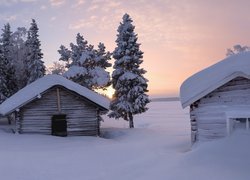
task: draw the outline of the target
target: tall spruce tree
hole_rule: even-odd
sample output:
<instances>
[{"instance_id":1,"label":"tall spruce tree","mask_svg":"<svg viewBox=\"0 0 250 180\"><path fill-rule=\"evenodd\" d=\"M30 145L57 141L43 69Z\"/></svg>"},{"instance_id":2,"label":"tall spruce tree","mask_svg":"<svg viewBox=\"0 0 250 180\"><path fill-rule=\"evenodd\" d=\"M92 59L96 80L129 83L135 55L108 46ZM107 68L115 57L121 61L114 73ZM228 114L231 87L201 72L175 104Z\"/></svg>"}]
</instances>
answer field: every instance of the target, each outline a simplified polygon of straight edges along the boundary
<instances>
[{"instance_id":1,"label":"tall spruce tree","mask_svg":"<svg viewBox=\"0 0 250 180\"><path fill-rule=\"evenodd\" d=\"M105 51L105 47L103 43L98 50L95 50L93 45L89 44L83 37L79 32L76 37L76 44L70 43L70 50L66 48L63 44L58 51L61 56L59 60L66 62L66 66L67 70L64 75L66 78L70 79L75 82L92 90L96 89L103 88L103 89L108 86L110 81L110 77L109 73L104 70L112 65L107 61L111 59L110 57L110 53Z\"/></svg>"},{"instance_id":2,"label":"tall spruce tree","mask_svg":"<svg viewBox=\"0 0 250 180\"><path fill-rule=\"evenodd\" d=\"M2 45L0 48L0 105L10 94L10 93L8 89L6 77L6 66L7 62L6 61L6 57L5 59L2 51Z\"/></svg>"},{"instance_id":3,"label":"tall spruce tree","mask_svg":"<svg viewBox=\"0 0 250 180\"><path fill-rule=\"evenodd\" d=\"M33 19L32 18L31 26L28 32L28 35L26 43L27 53L25 73L26 72L27 81L26 79L26 84L30 84L31 83L37 79L42 77L44 76L46 71L45 68L43 60L42 62L43 53L42 53L40 48L41 44L39 39L38 30L39 30L35 20Z\"/></svg>"},{"instance_id":4,"label":"tall spruce tree","mask_svg":"<svg viewBox=\"0 0 250 180\"><path fill-rule=\"evenodd\" d=\"M15 75L14 61L13 56L13 47L14 47L11 39L12 31L11 33L10 25L7 23L2 30L1 39L1 60L0 66L1 64L1 70L0 74L1 78L1 81L3 84L1 88L1 91L2 97L0 101L2 101L14 94L17 90L18 89L17 87Z\"/></svg>"},{"instance_id":5,"label":"tall spruce tree","mask_svg":"<svg viewBox=\"0 0 250 180\"><path fill-rule=\"evenodd\" d=\"M114 70L112 74L112 85L115 90L112 101L110 107L112 112L108 115L111 117L118 118L122 118L127 121L129 121L129 127L134 128L133 115L145 112L147 109L146 104L149 103L148 95L146 94L147 90L147 79L142 76L147 72L143 69L139 67L143 61L143 52L139 49L140 45L137 42L137 35L134 31L135 27L132 23L133 22L129 15L125 14L123 17L123 20L120 24L118 28L118 33L116 42L117 46L113 53L113 57L115 60L114 67L113 65Z\"/></svg>"}]
</instances>

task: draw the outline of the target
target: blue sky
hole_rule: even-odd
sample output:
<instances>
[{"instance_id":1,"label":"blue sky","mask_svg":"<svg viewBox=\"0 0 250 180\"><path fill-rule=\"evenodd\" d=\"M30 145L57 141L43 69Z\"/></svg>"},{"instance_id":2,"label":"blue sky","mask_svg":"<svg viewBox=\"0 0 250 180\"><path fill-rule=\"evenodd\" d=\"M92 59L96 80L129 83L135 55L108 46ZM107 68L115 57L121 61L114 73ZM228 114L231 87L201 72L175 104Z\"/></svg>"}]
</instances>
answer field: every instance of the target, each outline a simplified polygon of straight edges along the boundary
<instances>
[{"instance_id":1,"label":"blue sky","mask_svg":"<svg viewBox=\"0 0 250 180\"><path fill-rule=\"evenodd\" d=\"M113 51L115 47L116 31L124 13L130 14L134 22L141 46L141 50L144 51L144 60L143 67L149 72L145 75L149 80L149 85L150 95L157 96L173 96L178 95L179 87L184 80L194 73L224 58L226 50L236 44L250 45L250 18L249 13L250 1L246 0L171 0L128 0L124 1L120 0L0 0L0 21L2 28L4 23L10 22L13 31L19 26L29 27L32 17L38 22L40 38L42 45L42 50L44 54L44 61L48 67L52 62L58 60L59 56L57 52L61 44L68 46L70 42L74 42L76 34L80 32L89 43L96 46L99 42L103 42L109 51Z\"/></svg>"}]
</instances>

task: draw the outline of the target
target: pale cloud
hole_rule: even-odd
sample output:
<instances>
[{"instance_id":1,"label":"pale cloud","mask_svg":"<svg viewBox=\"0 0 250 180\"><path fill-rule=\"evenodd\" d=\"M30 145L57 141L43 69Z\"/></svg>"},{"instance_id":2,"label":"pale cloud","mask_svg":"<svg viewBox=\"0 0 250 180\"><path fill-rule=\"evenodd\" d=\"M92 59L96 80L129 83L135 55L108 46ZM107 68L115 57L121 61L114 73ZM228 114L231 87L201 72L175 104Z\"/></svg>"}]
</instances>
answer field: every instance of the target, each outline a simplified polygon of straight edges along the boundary
<instances>
[{"instance_id":1,"label":"pale cloud","mask_svg":"<svg viewBox=\"0 0 250 180\"><path fill-rule=\"evenodd\" d=\"M60 6L64 4L65 2L65 0L50 0L51 7L52 6Z\"/></svg>"},{"instance_id":2,"label":"pale cloud","mask_svg":"<svg viewBox=\"0 0 250 180\"><path fill-rule=\"evenodd\" d=\"M9 22L11 21L15 21L17 17L16 15L10 15L12 16L8 16L4 19Z\"/></svg>"},{"instance_id":3,"label":"pale cloud","mask_svg":"<svg viewBox=\"0 0 250 180\"><path fill-rule=\"evenodd\" d=\"M69 29L95 28L95 30L100 32L105 31L116 30L122 20L123 13L129 13L134 22L133 23L136 27L136 31L139 35L139 39L143 39L144 42L158 41L165 42L180 41L181 38L185 38L183 32L182 33L183 28L180 22L172 15L173 11L183 11L182 7L180 10L171 4L166 3L166 1L155 0L154 2L148 1L142 5L138 1L128 3L120 1L112 0L95 0L90 4L87 10L89 15L87 18L85 15L84 19L80 19L73 22L69 25ZM91 11L95 11L95 15L93 16L93 12ZM179 36L175 36L177 32Z\"/></svg>"},{"instance_id":4,"label":"pale cloud","mask_svg":"<svg viewBox=\"0 0 250 180\"><path fill-rule=\"evenodd\" d=\"M0 0L0 6L10 6L18 2L18 0Z\"/></svg>"},{"instance_id":5,"label":"pale cloud","mask_svg":"<svg viewBox=\"0 0 250 180\"><path fill-rule=\"evenodd\" d=\"M47 8L47 6L43 5L39 8L42 10L46 10Z\"/></svg>"},{"instance_id":6,"label":"pale cloud","mask_svg":"<svg viewBox=\"0 0 250 180\"><path fill-rule=\"evenodd\" d=\"M118 16L114 16L111 18L108 16L104 16L100 17L95 15L93 15L87 18L81 19L72 23L69 25L69 29L74 30L85 28L93 28L98 31L103 32L101 31L106 31L112 29L116 29L117 22L119 22L119 18L120 19L122 18Z\"/></svg>"},{"instance_id":7,"label":"pale cloud","mask_svg":"<svg viewBox=\"0 0 250 180\"><path fill-rule=\"evenodd\" d=\"M76 2L70 7L75 8L76 8L80 7L86 3L86 0L76 0Z\"/></svg>"},{"instance_id":8,"label":"pale cloud","mask_svg":"<svg viewBox=\"0 0 250 180\"><path fill-rule=\"evenodd\" d=\"M20 2L26 2L27 3L32 2L36 2L38 0L20 0Z\"/></svg>"},{"instance_id":9,"label":"pale cloud","mask_svg":"<svg viewBox=\"0 0 250 180\"><path fill-rule=\"evenodd\" d=\"M69 29L73 30L77 29L86 28L90 28L94 27L96 31L103 31L108 30L111 28L116 28L117 22L118 24L120 19L121 21L121 12L126 12L120 7L121 3L122 2L118 2L115 0L93 0L89 5L87 8L88 17L84 17L84 19L80 19L73 22L69 25ZM94 13L95 11L95 15L93 15Z\"/></svg>"},{"instance_id":10,"label":"pale cloud","mask_svg":"<svg viewBox=\"0 0 250 180\"><path fill-rule=\"evenodd\" d=\"M77 3L79 5L86 3L86 1L84 0L78 0Z\"/></svg>"},{"instance_id":11,"label":"pale cloud","mask_svg":"<svg viewBox=\"0 0 250 180\"><path fill-rule=\"evenodd\" d=\"M12 6L13 4L20 3L32 3L38 1L36 0L0 0L0 6Z\"/></svg>"},{"instance_id":12,"label":"pale cloud","mask_svg":"<svg viewBox=\"0 0 250 180\"><path fill-rule=\"evenodd\" d=\"M83 28L89 28L94 27L96 23L94 21L82 19L77 21L76 22L69 25L69 29L73 30L77 30Z\"/></svg>"},{"instance_id":13,"label":"pale cloud","mask_svg":"<svg viewBox=\"0 0 250 180\"><path fill-rule=\"evenodd\" d=\"M88 12L96 10L100 7L99 6L98 4L94 4L90 6L87 10Z\"/></svg>"},{"instance_id":14,"label":"pale cloud","mask_svg":"<svg viewBox=\"0 0 250 180\"><path fill-rule=\"evenodd\" d=\"M57 18L54 16L50 18L50 21L55 21Z\"/></svg>"},{"instance_id":15,"label":"pale cloud","mask_svg":"<svg viewBox=\"0 0 250 180\"><path fill-rule=\"evenodd\" d=\"M0 14L0 20L2 20L8 22L15 21L17 19L17 15L6 15L2 14L1 16Z\"/></svg>"},{"instance_id":16,"label":"pale cloud","mask_svg":"<svg viewBox=\"0 0 250 180\"><path fill-rule=\"evenodd\" d=\"M111 11L121 6L121 2L115 1L107 1L105 4L105 5L102 9L107 12L110 11Z\"/></svg>"},{"instance_id":17,"label":"pale cloud","mask_svg":"<svg viewBox=\"0 0 250 180\"><path fill-rule=\"evenodd\" d=\"M121 2L120 2L113 0L93 0L90 5L88 9L87 10L88 12L98 10L105 11L103 12L113 11L121 5Z\"/></svg>"}]
</instances>

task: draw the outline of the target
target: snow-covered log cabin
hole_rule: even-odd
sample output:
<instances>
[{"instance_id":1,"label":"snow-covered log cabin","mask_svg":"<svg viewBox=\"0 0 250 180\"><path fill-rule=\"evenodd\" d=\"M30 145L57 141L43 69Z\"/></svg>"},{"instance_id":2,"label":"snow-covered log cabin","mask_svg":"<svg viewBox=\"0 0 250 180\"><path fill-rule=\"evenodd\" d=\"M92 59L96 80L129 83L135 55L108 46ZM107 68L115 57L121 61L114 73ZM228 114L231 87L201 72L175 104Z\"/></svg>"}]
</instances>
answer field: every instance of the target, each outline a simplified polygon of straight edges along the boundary
<instances>
[{"instance_id":1,"label":"snow-covered log cabin","mask_svg":"<svg viewBox=\"0 0 250 180\"><path fill-rule=\"evenodd\" d=\"M0 105L0 114L6 116L11 114L15 114L13 131L17 133L35 133L60 136L83 135L91 135L95 136L99 135L100 121L101 120L100 115L106 113L109 107L109 100L102 96L59 75L46 75L25 87L9 98Z\"/></svg>"},{"instance_id":2,"label":"snow-covered log cabin","mask_svg":"<svg viewBox=\"0 0 250 180\"><path fill-rule=\"evenodd\" d=\"M191 134L191 138L192 142L201 141L205 141L223 137L231 134L235 129L249 129L250 107L250 52L246 52L235 55L233 55L199 72L185 80L181 86L180 91L180 97L183 108L190 106Z\"/></svg>"}]
</instances>

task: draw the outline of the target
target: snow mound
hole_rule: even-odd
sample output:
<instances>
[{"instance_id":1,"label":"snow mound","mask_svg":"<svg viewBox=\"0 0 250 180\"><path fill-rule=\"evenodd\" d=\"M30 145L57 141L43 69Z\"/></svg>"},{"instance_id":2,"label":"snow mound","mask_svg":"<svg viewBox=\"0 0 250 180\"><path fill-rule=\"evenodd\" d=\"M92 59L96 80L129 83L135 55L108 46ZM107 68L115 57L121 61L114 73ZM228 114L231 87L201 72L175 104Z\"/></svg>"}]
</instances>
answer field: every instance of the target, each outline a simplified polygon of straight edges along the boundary
<instances>
[{"instance_id":1,"label":"snow mound","mask_svg":"<svg viewBox=\"0 0 250 180\"><path fill-rule=\"evenodd\" d=\"M245 52L239 54L233 55L207 68L195 74L184 81L180 88L180 98L183 109L184 108L203 97L224 84L237 77L244 77L250 79L250 52Z\"/></svg>"},{"instance_id":2,"label":"snow mound","mask_svg":"<svg viewBox=\"0 0 250 180\"><path fill-rule=\"evenodd\" d=\"M51 87L58 85L62 86L84 97L97 104L105 109L109 110L109 100L101 95L78 84L59 75L47 75L43 77L28 85L16 93L5 101L0 105L0 114L5 115L10 113L36 98L42 97L41 96L41 94Z\"/></svg>"}]
</instances>

